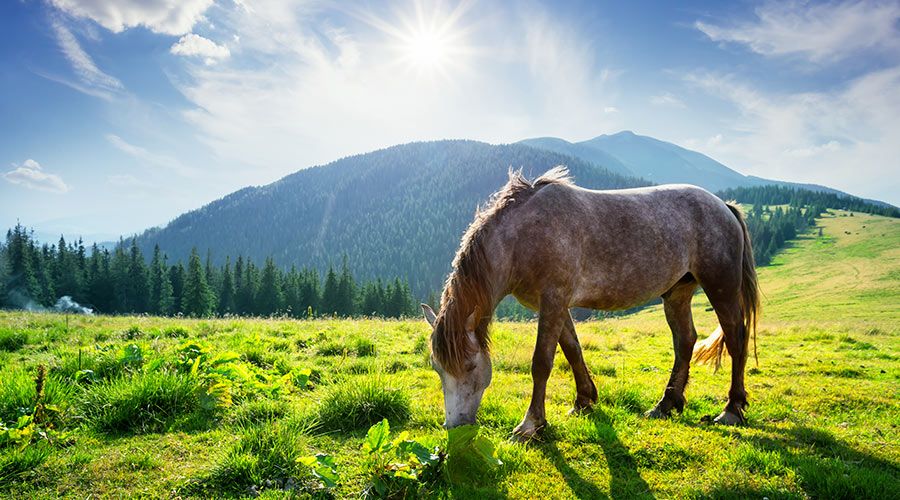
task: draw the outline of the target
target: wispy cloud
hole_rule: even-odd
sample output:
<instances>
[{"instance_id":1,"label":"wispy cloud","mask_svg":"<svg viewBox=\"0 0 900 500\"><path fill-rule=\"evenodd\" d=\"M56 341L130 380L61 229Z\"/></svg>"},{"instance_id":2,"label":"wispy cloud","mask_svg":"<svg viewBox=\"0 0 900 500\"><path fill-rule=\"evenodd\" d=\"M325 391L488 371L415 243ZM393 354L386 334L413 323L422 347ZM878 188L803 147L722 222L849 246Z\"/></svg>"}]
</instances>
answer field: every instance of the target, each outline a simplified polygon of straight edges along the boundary
<instances>
[{"instance_id":1,"label":"wispy cloud","mask_svg":"<svg viewBox=\"0 0 900 500\"><path fill-rule=\"evenodd\" d=\"M216 24L221 31L233 33L240 44L232 48L232 64L188 67L188 78L173 78L174 84L194 106L184 114L203 140L225 161L252 166L258 183L263 171L271 177L338 157L408 141L463 137L498 142L545 134L575 137L615 130L621 114L614 90L618 72L601 66L585 31L589 28L553 16L537 7L480 3L477 15L463 9L439 13L428 10L431 4L416 2L424 19L443 15L454 19L447 37L454 46L440 49L454 53L451 61L431 72L405 64L404 51L416 50L415 46L404 46L412 28L401 20L411 12L349 13L342 9L341 15L352 21L336 27L323 20L337 18L304 2L264 3L223 11ZM509 17L516 19L503 31L494 30L494 20Z\"/></svg>"},{"instance_id":2,"label":"wispy cloud","mask_svg":"<svg viewBox=\"0 0 900 500\"><path fill-rule=\"evenodd\" d=\"M79 82L70 82L60 78L46 75L41 75L48 78L68 85L87 94L108 98L124 89L121 82L116 78L102 71L90 56L85 52L72 32L59 20L53 20L52 25L59 46L64 56L71 66Z\"/></svg>"},{"instance_id":3,"label":"wispy cloud","mask_svg":"<svg viewBox=\"0 0 900 500\"><path fill-rule=\"evenodd\" d=\"M211 65L222 59L227 59L231 54L227 46L217 44L211 40L199 35L190 33L183 36L170 48L170 52L175 55L201 57L207 65Z\"/></svg>"},{"instance_id":4,"label":"wispy cloud","mask_svg":"<svg viewBox=\"0 0 900 500\"><path fill-rule=\"evenodd\" d=\"M699 149L746 173L802 182L822 182L855 193L866 193L894 201L900 189L900 179L887 173L895 171L900 152L900 125L896 118L896 110L900 108L900 65L863 75L834 90L796 93L769 93L754 87L733 76L714 73L698 73L686 76L686 81L694 87L729 103L737 113L726 119L722 137L716 141L694 141Z\"/></svg>"},{"instance_id":5,"label":"wispy cloud","mask_svg":"<svg viewBox=\"0 0 900 500\"><path fill-rule=\"evenodd\" d=\"M202 19L205 11L213 4L213 0L178 0L174 1L120 0L113 2L106 0L49 0L53 5L72 16L91 19L107 29L117 33L133 27L142 26L156 33L178 35L190 32L193 26Z\"/></svg>"},{"instance_id":6,"label":"wispy cloud","mask_svg":"<svg viewBox=\"0 0 900 500\"><path fill-rule=\"evenodd\" d=\"M117 135L113 134L107 134L106 138L108 142L121 151L149 165L164 168L184 177L197 177L200 173L195 169L185 165L177 159L169 156L155 153L150 151L145 148L129 143Z\"/></svg>"},{"instance_id":7,"label":"wispy cloud","mask_svg":"<svg viewBox=\"0 0 900 500\"><path fill-rule=\"evenodd\" d=\"M683 109L687 107L683 101L669 92L664 92L664 93L652 96L650 99L651 104L658 106L666 106L681 109Z\"/></svg>"},{"instance_id":8,"label":"wispy cloud","mask_svg":"<svg viewBox=\"0 0 900 500\"><path fill-rule=\"evenodd\" d=\"M725 26L710 22L697 21L694 26L714 41L736 43L745 45L755 52L769 56L801 56L817 63L839 61L865 50L877 50L895 52L900 50L900 34L897 27L900 20L900 4L894 0L858 0L817 3L792 0L784 2L771 1L756 9L754 19Z\"/></svg>"},{"instance_id":9,"label":"wispy cloud","mask_svg":"<svg viewBox=\"0 0 900 500\"><path fill-rule=\"evenodd\" d=\"M4 179L11 183L23 186L30 189L34 189L54 193L66 193L70 189L60 176L45 172L42 168L40 164L32 159L27 159L21 164L12 164L14 169L3 174Z\"/></svg>"}]
</instances>

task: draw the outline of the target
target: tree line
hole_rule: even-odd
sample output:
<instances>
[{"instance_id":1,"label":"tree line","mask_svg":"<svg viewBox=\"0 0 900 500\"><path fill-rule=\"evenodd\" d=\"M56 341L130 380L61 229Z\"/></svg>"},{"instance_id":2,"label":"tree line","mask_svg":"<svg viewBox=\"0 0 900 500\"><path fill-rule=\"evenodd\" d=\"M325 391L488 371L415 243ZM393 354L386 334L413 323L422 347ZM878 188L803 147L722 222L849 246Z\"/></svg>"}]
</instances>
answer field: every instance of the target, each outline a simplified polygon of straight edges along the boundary
<instances>
[{"instance_id":1,"label":"tree line","mask_svg":"<svg viewBox=\"0 0 900 500\"><path fill-rule=\"evenodd\" d=\"M859 198L831 193L774 185L728 189L716 193L723 200L733 200L753 206L746 218L753 245L755 261L759 265L767 265L776 254L800 234L815 226L815 220L829 209L835 209L859 212L892 217L900 217L900 210L894 206L876 203Z\"/></svg>"},{"instance_id":2,"label":"tree line","mask_svg":"<svg viewBox=\"0 0 900 500\"><path fill-rule=\"evenodd\" d=\"M0 246L0 306L40 310L51 307L63 296L69 296L75 301L105 314L144 314L199 317L232 315L251 316L285 315L297 318L334 315L343 317L360 316L401 317L419 314L407 281L396 278L386 282L379 279L363 282L355 280L344 257L340 269L330 266L323 280L317 270L292 266L287 272L276 266L273 258L267 258L262 268L242 255L219 266L214 265L209 251L203 261L195 247L185 263L180 261L170 263L166 255L156 247L148 262L134 239L122 241L112 250L93 245L88 250L81 240L68 244L62 236L57 245L39 244L20 223L7 232L5 245Z\"/></svg>"}]
</instances>

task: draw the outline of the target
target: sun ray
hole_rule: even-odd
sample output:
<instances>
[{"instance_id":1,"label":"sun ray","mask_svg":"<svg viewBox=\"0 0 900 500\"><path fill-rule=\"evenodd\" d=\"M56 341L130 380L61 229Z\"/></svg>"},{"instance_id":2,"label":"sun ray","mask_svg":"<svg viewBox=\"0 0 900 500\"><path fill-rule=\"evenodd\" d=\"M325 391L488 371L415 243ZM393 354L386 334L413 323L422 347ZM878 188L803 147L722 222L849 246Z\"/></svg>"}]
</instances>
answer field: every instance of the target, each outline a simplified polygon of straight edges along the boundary
<instances>
[{"instance_id":1,"label":"sun ray","mask_svg":"<svg viewBox=\"0 0 900 500\"><path fill-rule=\"evenodd\" d=\"M464 68L466 56L473 52L466 39L470 29L462 25L462 19L467 11L471 8L472 2L464 1L458 3L451 9L447 9L441 2L429 2L415 0L408 12L396 12L396 20L391 22L372 14L362 17L364 21L388 36L388 47L396 56L395 62L420 77L438 77L449 79Z\"/></svg>"}]
</instances>

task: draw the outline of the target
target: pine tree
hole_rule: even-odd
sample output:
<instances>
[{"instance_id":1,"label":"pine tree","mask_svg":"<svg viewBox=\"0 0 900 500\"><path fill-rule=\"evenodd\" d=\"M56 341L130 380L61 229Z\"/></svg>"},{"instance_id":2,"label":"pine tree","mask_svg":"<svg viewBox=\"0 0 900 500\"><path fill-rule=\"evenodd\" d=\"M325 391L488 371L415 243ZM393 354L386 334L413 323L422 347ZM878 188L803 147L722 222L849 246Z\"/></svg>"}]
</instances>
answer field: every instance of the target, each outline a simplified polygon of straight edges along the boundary
<instances>
[{"instance_id":1,"label":"pine tree","mask_svg":"<svg viewBox=\"0 0 900 500\"><path fill-rule=\"evenodd\" d=\"M148 309L151 314L158 315L165 314L161 311L160 304L160 300L162 285L162 276L168 277L163 267L160 248L158 244L154 246L153 255L149 269L149 305Z\"/></svg>"},{"instance_id":2,"label":"pine tree","mask_svg":"<svg viewBox=\"0 0 900 500\"><path fill-rule=\"evenodd\" d=\"M340 307L339 290L338 280L336 275L332 266L330 266L327 274L321 299L320 312L327 315L338 314L338 308Z\"/></svg>"},{"instance_id":3,"label":"pine tree","mask_svg":"<svg viewBox=\"0 0 900 500\"><path fill-rule=\"evenodd\" d=\"M350 272L346 255L343 258L341 274L338 284L337 302L335 308L338 315L344 317L349 317L354 314L354 310L356 291L356 285Z\"/></svg>"},{"instance_id":4,"label":"pine tree","mask_svg":"<svg viewBox=\"0 0 900 500\"><path fill-rule=\"evenodd\" d=\"M7 239L6 248L8 276L6 284L7 294L12 305L19 307L24 307L28 301L37 300L41 292L35 271L35 267L32 261L34 255L32 241L22 224L17 224L12 230L7 232Z\"/></svg>"},{"instance_id":5,"label":"pine tree","mask_svg":"<svg viewBox=\"0 0 900 500\"><path fill-rule=\"evenodd\" d=\"M263 316L270 316L278 312L282 301L278 272L272 257L266 259L261 278L259 290L257 297L257 313Z\"/></svg>"},{"instance_id":6,"label":"pine tree","mask_svg":"<svg viewBox=\"0 0 900 500\"><path fill-rule=\"evenodd\" d=\"M184 288L182 300L182 309L185 315L193 317L205 317L209 316L212 310L212 302L210 292L197 250L193 247L188 265L187 274L185 278Z\"/></svg>"},{"instance_id":7,"label":"pine tree","mask_svg":"<svg viewBox=\"0 0 900 500\"><path fill-rule=\"evenodd\" d=\"M185 279L185 270L183 265L180 261L169 268L169 276L172 287L172 314L185 314L183 302Z\"/></svg>"},{"instance_id":8,"label":"pine tree","mask_svg":"<svg viewBox=\"0 0 900 500\"><path fill-rule=\"evenodd\" d=\"M230 257L227 257L225 265L222 274L221 286L219 294L218 311L220 315L232 314L235 310L234 301L235 291L230 262Z\"/></svg>"},{"instance_id":9,"label":"pine tree","mask_svg":"<svg viewBox=\"0 0 900 500\"><path fill-rule=\"evenodd\" d=\"M321 310L322 297L320 291L320 277L318 272L314 269L301 271L300 277L299 306L303 310L298 312L300 317L307 317L310 311L314 313Z\"/></svg>"},{"instance_id":10,"label":"pine tree","mask_svg":"<svg viewBox=\"0 0 900 500\"><path fill-rule=\"evenodd\" d=\"M130 312L143 313L148 311L149 301L148 272L144 258L140 249L137 245L136 238L132 238L129 255L127 284L129 297L128 310Z\"/></svg>"}]
</instances>

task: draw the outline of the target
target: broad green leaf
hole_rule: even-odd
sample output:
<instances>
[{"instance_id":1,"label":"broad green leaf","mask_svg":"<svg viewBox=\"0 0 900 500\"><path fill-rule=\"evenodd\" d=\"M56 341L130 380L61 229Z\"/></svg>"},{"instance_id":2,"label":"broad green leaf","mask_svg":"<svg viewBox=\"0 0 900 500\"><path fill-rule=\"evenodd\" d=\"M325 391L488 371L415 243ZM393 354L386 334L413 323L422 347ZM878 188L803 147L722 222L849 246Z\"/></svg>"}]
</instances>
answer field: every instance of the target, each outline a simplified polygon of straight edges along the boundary
<instances>
[{"instance_id":1,"label":"broad green leaf","mask_svg":"<svg viewBox=\"0 0 900 500\"><path fill-rule=\"evenodd\" d=\"M501 461L497 459L493 443L487 438L479 434L480 427L476 425L468 425L454 428L448 431L448 447L447 466L451 481L458 482L470 480L476 478L486 470L502 465Z\"/></svg>"},{"instance_id":2,"label":"broad green leaf","mask_svg":"<svg viewBox=\"0 0 900 500\"><path fill-rule=\"evenodd\" d=\"M390 447L388 440L390 433L388 419L383 419L382 421L370 427L367 433L366 439L363 445L363 450L371 454L388 450Z\"/></svg>"}]
</instances>

